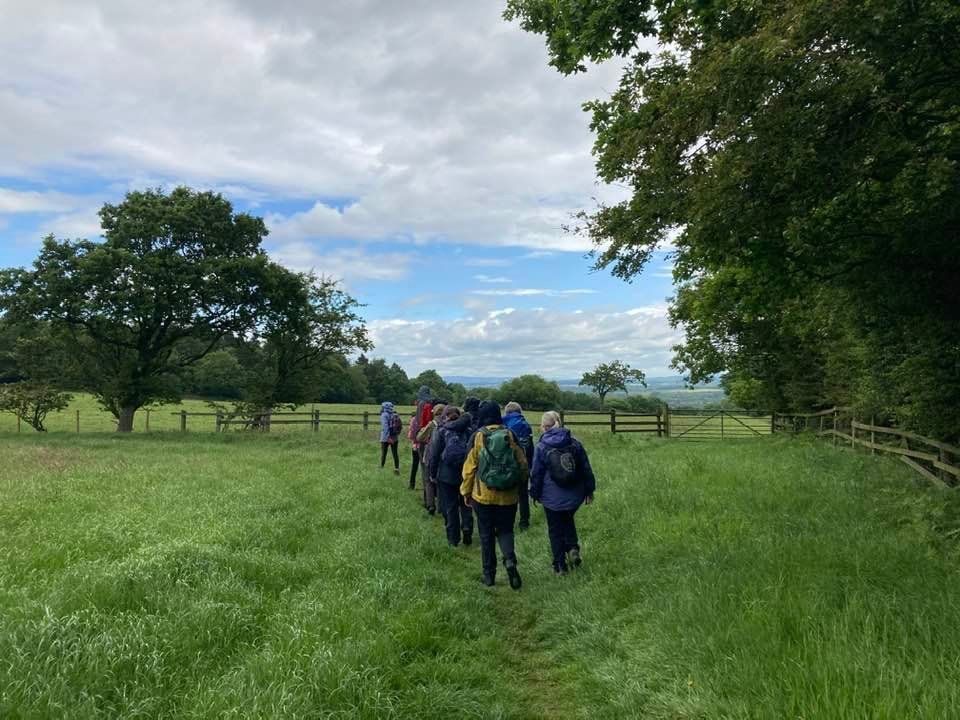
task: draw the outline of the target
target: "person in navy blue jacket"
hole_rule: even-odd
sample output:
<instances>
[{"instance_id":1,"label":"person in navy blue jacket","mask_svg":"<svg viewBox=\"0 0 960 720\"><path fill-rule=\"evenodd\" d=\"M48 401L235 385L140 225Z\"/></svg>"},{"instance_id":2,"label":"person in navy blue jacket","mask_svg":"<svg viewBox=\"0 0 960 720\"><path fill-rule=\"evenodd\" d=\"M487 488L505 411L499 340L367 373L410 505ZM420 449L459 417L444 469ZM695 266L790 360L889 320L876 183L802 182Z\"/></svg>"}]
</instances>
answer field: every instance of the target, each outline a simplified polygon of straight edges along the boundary
<instances>
[{"instance_id":1,"label":"person in navy blue jacket","mask_svg":"<svg viewBox=\"0 0 960 720\"><path fill-rule=\"evenodd\" d=\"M535 450L530 481L529 497L543 505L545 511L552 554L554 572L559 575L567 574L569 565L580 566L581 562L580 547L574 517L582 503L592 503L596 485L595 478L586 452L581 443L572 436L569 430L561 427L559 415L552 411L543 414L541 424L542 434Z\"/></svg>"},{"instance_id":2,"label":"person in navy blue jacket","mask_svg":"<svg viewBox=\"0 0 960 720\"><path fill-rule=\"evenodd\" d=\"M524 451L528 463L528 467L532 467L534 446L532 429L522 413L522 408L519 403L511 401L504 406L503 425L512 431L518 443ZM519 489L519 521L518 526L521 531L529 529L530 523L530 512L528 490L526 483L522 483Z\"/></svg>"}]
</instances>

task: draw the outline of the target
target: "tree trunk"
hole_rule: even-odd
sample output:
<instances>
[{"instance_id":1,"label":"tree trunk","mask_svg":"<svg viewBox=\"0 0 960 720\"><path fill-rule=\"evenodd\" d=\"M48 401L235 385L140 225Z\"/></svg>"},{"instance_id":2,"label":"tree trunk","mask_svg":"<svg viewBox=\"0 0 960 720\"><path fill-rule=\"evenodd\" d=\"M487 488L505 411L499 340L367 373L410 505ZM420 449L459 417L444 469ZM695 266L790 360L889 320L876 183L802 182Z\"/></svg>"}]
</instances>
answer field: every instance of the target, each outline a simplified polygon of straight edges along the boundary
<instances>
[{"instance_id":1,"label":"tree trunk","mask_svg":"<svg viewBox=\"0 0 960 720\"><path fill-rule=\"evenodd\" d=\"M132 432L133 428L134 416L137 408L134 406L125 406L120 408L117 421L117 432Z\"/></svg>"}]
</instances>

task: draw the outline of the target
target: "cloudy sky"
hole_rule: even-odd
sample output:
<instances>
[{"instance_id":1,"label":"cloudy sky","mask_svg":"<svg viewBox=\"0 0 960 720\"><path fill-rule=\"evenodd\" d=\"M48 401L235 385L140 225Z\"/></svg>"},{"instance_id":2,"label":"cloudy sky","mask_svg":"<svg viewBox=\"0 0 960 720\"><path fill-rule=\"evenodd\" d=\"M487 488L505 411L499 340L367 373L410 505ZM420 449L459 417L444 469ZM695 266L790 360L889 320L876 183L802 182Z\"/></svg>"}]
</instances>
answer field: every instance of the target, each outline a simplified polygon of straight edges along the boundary
<instances>
[{"instance_id":1,"label":"cloudy sky","mask_svg":"<svg viewBox=\"0 0 960 720\"><path fill-rule=\"evenodd\" d=\"M549 68L542 40L500 19L504 0L329 0L247 0L155 3L0 0L0 231L0 266L28 265L45 233L64 238L99 236L98 207L131 189L182 184L222 191L238 208L264 216L270 229L268 252L287 266L338 276L361 301L380 356L415 373L431 366L448 375L509 375L532 371L556 378L573 377L601 361L619 358L655 376L665 375L677 333L666 323L666 299L672 294L669 257L665 251L633 285L591 271L584 241L561 230L573 213L621 191L596 185L585 101L614 91L619 71L614 64L568 79Z\"/></svg>"}]
</instances>

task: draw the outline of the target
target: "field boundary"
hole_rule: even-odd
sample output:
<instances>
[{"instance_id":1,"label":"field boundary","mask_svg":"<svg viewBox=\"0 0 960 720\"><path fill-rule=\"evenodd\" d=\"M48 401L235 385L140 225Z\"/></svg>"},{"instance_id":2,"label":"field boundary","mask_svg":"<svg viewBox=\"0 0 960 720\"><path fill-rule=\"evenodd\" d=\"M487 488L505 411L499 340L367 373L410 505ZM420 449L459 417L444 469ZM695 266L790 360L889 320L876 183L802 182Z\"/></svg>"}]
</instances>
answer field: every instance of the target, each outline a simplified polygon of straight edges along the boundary
<instances>
[{"instance_id":1,"label":"field boundary","mask_svg":"<svg viewBox=\"0 0 960 720\"><path fill-rule=\"evenodd\" d=\"M777 416L746 411L673 412L667 404L661 404L655 412L627 412L612 408L608 410L558 410L563 427L580 428L615 434L638 434L652 437L695 441L748 439L769 436L778 430ZM365 431L379 430L379 411L373 409L355 410L312 408L272 411L242 415L218 408L189 410L185 409L143 408L137 414L143 419L136 431L151 432L151 417L156 431L185 433L192 431L223 433L234 429L265 433L282 426L302 427L315 433L325 426L351 427ZM116 420L103 411L83 411L76 409L57 414L61 418L57 432L105 432L115 429ZM407 423L412 408L398 407L398 411ZM17 417L16 433L27 430Z\"/></svg>"},{"instance_id":2,"label":"field boundary","mask_svg":"<svg viewBox=\"0 0 960 720\"><path fill-rule=\"evenodd\" d=\"M834 407L819 412L791 414L776 414L775 425L779 430L792 433L809 432L822 439L829 439L835 447L847 447L852 450L859 448L868 449L871 455L879 453L894 455L906 465L933 483L956 488L960 482L960 447L898 428L878 425L873 417L869 423L857 420L854 411L848 407Z\"/></svg>"}]
</instances>

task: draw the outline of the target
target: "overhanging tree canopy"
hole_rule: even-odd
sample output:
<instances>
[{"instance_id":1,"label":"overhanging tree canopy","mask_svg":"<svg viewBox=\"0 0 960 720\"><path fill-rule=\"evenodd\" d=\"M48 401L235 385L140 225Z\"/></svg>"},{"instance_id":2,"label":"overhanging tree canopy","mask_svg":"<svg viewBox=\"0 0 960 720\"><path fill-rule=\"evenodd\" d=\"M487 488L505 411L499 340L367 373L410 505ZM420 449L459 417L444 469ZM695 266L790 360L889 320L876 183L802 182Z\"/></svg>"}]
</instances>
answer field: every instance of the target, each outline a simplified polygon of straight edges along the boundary
<instances>
[{"instance_id":1,"label":"overhanging tree canopy","mask_svg":"<svg viewBox=\"0 0 960 720\"><path fill-rule=\"evenodd\" d=\"M509 0L507 14L528 30L546 34L552 64L566 74L585 70L585 63L620 56L627 60L619 88L610 98L590 103L599 178L631 188L630 198L583 216L581 228L597 243L597 263L625 278L636 277L660 244L676 246L676 280L682 285L671 318L686 328L687 340L678 350L677 365L698 381L722 371L764 386L760 395L772 408L811 402L855 402L942 435L960 435L960 57L954 48L960 29L960 5L950 0L774 0L763 2L672 0ZM668 50L655 54L638 49L643 38Z\"/></svg>"}]
</instances>

